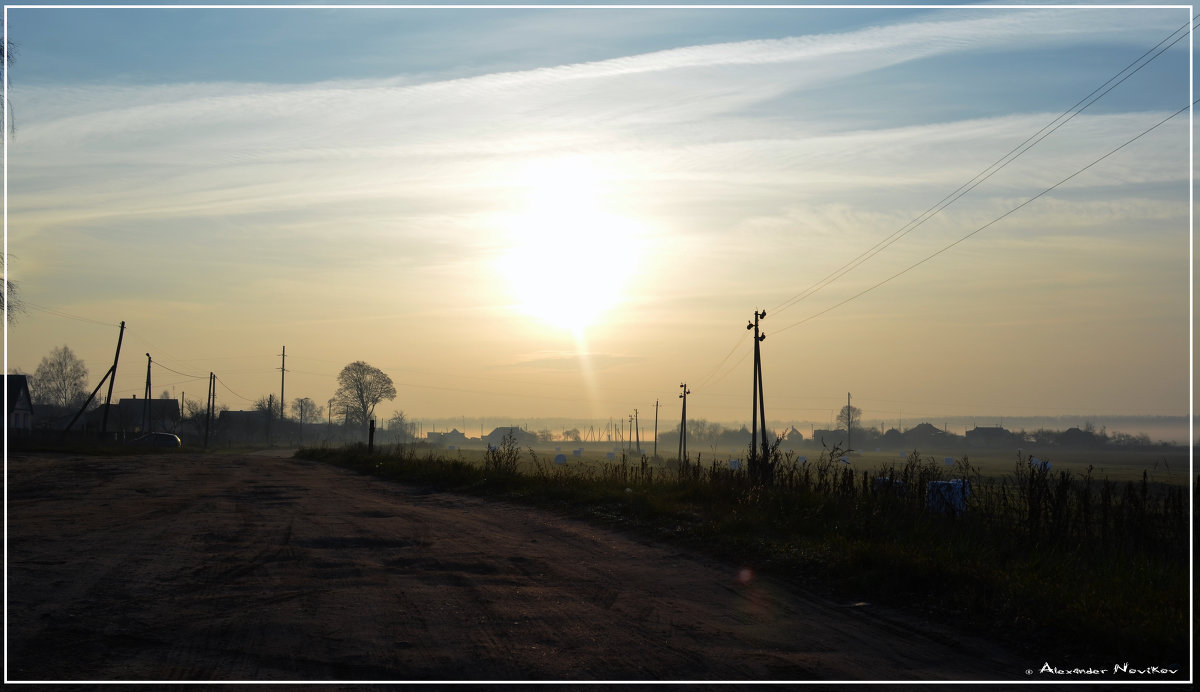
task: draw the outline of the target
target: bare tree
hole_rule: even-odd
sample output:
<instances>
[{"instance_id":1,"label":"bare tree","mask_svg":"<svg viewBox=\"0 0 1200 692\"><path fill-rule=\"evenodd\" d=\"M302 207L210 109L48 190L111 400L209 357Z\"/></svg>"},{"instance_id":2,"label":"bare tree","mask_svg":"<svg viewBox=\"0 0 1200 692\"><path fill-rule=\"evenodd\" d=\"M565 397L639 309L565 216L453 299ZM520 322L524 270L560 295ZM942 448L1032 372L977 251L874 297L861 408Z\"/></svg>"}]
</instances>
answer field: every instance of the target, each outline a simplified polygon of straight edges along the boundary
<instances>
[{"instance_id":1,"label":"bare tree","mask_svg":"<svg viewBox=\"0 0 1200 692\"><path fill-rule=\"evenodd\" d=\"M34 374L31 384L32 395L38 403L62 407L79 406L88 397L87 384L88 370L82 361L65 345L54 350L47 356L42 359Z\"/></svg>"},{"instance_id":2,"label":"bare tree","mask_svg":"<svg viewBox=\"0 0 1200 692\"><path fill-rule=\"evenodd\" d=\"M5 310L8 324L13 324L18 314L24 311L24 307L18 295L18 284L9 278L8 267L8 258L0 255L0 263L3 267L5 277L3 290L0 294L0 309Z\"/></svg>"},{"instance_id":3,"label":"bare tree","mask_svg":"<svg viewBox=\"0 0 1200 692\"><path fill-rule=\"evenodd\" d=\"M325 407L321 407L311 399L307 397L297 397L292 400L292 413L302 421L311 422L318 419L321 414L325 413Z\"/></svg>"},{"instance_id":4,"label":"bare tree","mask_svg":"<svg viewBox=\"0 0 1200 692\"><path fill-rule=\"evenodd\" d=\"M307 397L301 397L293 400L291 404L291 408L293 412L302 424L306 422L311 422L319 418L325 410Z\"/></svg>"},{"instance_id":5,"label":"bare tree","mask_svg":"<svg viewBox=\"0 0 1200 692\"><path fill-rule=\"evenodd\" d=\"M182 414L184 421L202 431L208 413L206 402L201 402L193 399L186 401Z\"/></svg>"},{"instance_id":6,"label":"bare tree","mask_svg":"<svg viewBox=\"0 0 1200 692\"><path fill-rule=\"evenodd\" d=\"M0 294L0 309L5 310L7 322L11 325L19 313L23 311L23 306L17 294L17 283L10 280L8 269L8 258L0 255L0 261L3 265L5 277L3 290ZM0 45L0 83L7 83L9 75L9 65L13 57L14 45L8 41L2 41ZM7 120L8 126L7 134L11 135L15 133L11 109L6 99L0 99L0 116ZM0 30L4 24L0 22Z\"/></svg>"},{"instance_id":7,"label":"bare tree","mask_svg":"<svg viewBox=\"0 0 1200 692\"><path fill-rule=\"evenodd\" d=\"M843 406L837 417L837 424L839 429L844 428L848 430L855 429L861 429L861 409L848 405Z\"/></svg>"},{"instance_id":8,"label":"bare tree","mask_svg":"<svg viewBox=\"0 0 1200 692\"><path fill-rule=\"evenodd\" d=\"M2 41L0 44L0 75L0 82L7 83L9 76L9 66L12 61L15 49L15 45L10 41ZM8 124L8 133L12 134L16 131L13 121L11 108L6 98L0 101L0 117L6 117ZM3 22L0 20L0 30L3 30Z\"/></svg>"},{"instance_id":9,"label":"bare tree","mask_svg":"<svg viewBox=\"0 0 1200 692\"><path fill-rule=\"evenodd\" d=\"M409 422L403 411L397 409L387 421L387 431L392 438L401 441L409 441L414 437L415 427L413 423Z\"/></svg>"},{"instance_id":10,"label":"bare tree","mask_svg":"<svg viewBox=\"0 0 1200 692\"><path fill-rule=\"evenodd\" d=\"M336 410L345 411L347 424L360 426L365 432L374 412L375 406L383 400L394 400L397 393L391 378L379 369L362 361L356 361L344 367L338 376L339 386L334 396Z\"/></svg>"},{"instance_id":11,"label":"bare tree","mask_svg":"<svg viewBox=\"0 0 1200 692\"><path fill-rule=\"evenodd\" d=\"M264 413L269 424L274 419L277 409L274 404L273 395L264 395L254 401L254 409L259 412Z\"/></svg>"}]
</instances>

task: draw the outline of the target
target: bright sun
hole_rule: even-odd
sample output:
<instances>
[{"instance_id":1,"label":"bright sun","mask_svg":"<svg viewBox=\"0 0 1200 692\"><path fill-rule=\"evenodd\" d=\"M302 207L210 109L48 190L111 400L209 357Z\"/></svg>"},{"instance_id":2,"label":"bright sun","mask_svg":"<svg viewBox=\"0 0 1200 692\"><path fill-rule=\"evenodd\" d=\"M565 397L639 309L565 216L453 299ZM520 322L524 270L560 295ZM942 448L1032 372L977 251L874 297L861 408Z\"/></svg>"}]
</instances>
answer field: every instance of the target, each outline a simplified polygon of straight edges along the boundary
<instances>
[{"instance_id":1,"label":"bright sun","mask_svg":"<svg viewBox=\"0 0 1200 692\"><path fill-rule=\"evenodd\" d=\"M623 300L625 287L633 273L638 253L636 232L632 222L605 210L601 198L602 177L587 160L571 158L539 162L528 167L516 181L525 191L524 203L506 223L508 251L501 256L499 270L507 281L514 308L525 315L536 318L551 326L569 330L578 339L607 312Z\"/></svg>"}]
</instances>

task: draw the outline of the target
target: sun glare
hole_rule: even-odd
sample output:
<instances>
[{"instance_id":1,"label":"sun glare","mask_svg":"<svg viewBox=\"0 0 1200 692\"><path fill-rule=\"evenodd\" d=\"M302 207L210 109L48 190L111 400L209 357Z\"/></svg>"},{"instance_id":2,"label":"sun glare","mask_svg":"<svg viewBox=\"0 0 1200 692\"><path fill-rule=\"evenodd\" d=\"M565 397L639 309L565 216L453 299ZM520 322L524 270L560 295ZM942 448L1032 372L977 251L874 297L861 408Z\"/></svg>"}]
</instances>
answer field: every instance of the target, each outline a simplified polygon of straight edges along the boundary
<instances>
[{"instance_id":1,"label":"sun glare","mask_svg":"<svg viewBox=\"0 0 1200 692\"><path fill-rule=\"evenodd\" d=\"M564 159L531 165L517 180L525 190L523 203L507 223L508 251L501 256L499 269L508 284L514 309L547 325L569 331L578 339L624 299L624 291L636 263L637 237L633 222L604 209L601 191L604 181L597 170L585 160Z\"/></svg>"}]
</instances>

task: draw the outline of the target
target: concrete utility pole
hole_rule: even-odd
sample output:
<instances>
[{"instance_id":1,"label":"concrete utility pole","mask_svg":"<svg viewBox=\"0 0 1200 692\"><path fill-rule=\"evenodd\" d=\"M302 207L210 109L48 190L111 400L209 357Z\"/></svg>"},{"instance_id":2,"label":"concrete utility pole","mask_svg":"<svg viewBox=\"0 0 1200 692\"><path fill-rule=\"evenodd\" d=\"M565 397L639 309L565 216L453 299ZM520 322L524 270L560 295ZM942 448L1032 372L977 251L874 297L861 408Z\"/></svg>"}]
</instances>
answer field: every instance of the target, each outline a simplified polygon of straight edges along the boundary
<instances>
[{"instance_id":1,"label":"concrete utility pole","mask_svg":"<svg viewBox=\"0 0 1200 692\"><path fill-rule=\"evenodd\" d=\"M686 413L686 408L687 396L690 392L685 383L681 383L680 387L683 391L679 396L683 401L680 431L679 452L679 458L682 462L687 463L687 449L686 440L687 436Z\"/></svg>"},{"instance_id":2,"label":"concrete utility pole","mask_svg":"<svg viewBox=\"0 0 1200 692\"><path fill-rule=\"evenodd\" d=\"M111 402L113 387L115 380L115 375L119 359L125 326L125 322L123 320L120 325L120 329L117 347L110 376L102 421L101 434L106 436L108 418Z\"/></svg>"}]
</instances>

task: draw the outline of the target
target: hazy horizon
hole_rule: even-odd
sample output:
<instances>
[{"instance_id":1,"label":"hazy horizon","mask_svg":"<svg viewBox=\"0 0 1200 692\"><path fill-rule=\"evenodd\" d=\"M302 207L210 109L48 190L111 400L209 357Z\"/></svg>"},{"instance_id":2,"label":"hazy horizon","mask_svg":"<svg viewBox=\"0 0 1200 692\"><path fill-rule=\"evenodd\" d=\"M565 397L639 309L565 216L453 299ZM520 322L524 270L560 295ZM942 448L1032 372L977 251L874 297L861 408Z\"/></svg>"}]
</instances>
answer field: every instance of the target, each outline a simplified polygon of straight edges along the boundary
<instances>
[{"instance_id":1,"label":"hazy horizon","mask_svg":"<svg viewBox=\"0 0 1200 692\"><path fill-rule=\"evenodd\" d=\"M6 7L5 30L17 49L7 92L16 131L7 140L7 269L28 309L6 328L6 371L32 373L51 349L67 344L89 366L89 392L111 365L120 321L127 324L114 397L143 396L147 351L155 362L152 391L202 399L210 370L219 376L218 402L238 410L280 390L281 346L287 349L286 395L328 404L342 366L361 359L387 372L399 394L375 411L380 420L401 409L413 420L468 418L624 420L637 408L643 427L659 401L660 431L678 423L680 382L689 384L688 418L748 422L752 312L762 308L765 405L768 421L822 421L851 399L868 421L966 418L1073 417L1189 416L1190 113L1166 119L1189 102L1189 40L1187 36L969 193L817 292L808 290L901 230L1190 21L1189 8L1003 9L962 9L71 9Z\"/></svg>"}]
</instances>

